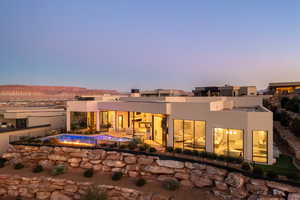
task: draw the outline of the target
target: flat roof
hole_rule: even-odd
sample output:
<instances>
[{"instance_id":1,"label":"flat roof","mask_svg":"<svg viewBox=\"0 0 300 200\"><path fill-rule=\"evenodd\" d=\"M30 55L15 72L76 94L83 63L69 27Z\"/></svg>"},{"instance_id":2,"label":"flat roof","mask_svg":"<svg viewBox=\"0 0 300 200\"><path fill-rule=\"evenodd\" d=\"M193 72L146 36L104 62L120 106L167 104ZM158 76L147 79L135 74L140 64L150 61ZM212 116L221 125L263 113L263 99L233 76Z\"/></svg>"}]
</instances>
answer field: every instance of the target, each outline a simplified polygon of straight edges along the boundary
<instances>
[{"instance_id":1,"label":"flat roof","mask_svg":"<svg viewBox=\"0 0 300 200\"><path fill-rule=\"evenodd\" d=\"M269 83L269 86L272 87L288 86L300 86L300 82L275 82L273 83Z\"/></svg>"}]
</instances>

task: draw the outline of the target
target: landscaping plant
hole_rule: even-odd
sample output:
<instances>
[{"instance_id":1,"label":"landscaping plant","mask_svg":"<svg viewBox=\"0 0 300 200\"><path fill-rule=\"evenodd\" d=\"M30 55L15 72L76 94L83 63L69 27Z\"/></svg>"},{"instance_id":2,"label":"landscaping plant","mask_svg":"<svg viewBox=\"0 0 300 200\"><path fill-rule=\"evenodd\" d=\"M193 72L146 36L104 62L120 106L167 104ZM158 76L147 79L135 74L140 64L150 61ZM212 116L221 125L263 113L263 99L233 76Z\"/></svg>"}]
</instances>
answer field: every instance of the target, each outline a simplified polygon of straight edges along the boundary
<instances>
[{"instance_id":1,"label":"landscaping plant","mask_svg":"<svg viewBox=\"0 0 300 200\"><path fill-rule=\"evenodd\" d=\"M38 165L33 169L33 173L39 173L43 171L43 166L39 165Z\"/></svg>"},{"instance_id":2,"label":"landscaping plant","mask_svg":"<svg viewBox=\"0 0 300 200\"><path fill-rule=\"evenodd\" d=\"M150 149L149 147L149 152L152 153L153 153L157 152L156 148L152 147Z\"/></svg>"},{"instance_id":3,"label":"landscaping plant","mask_svg":"<svg viewBox=\"0 0 300 200\"><path fill-rule=\"evenodd\" d=\"M137 179L137 180L135 185L139 187L141 187L145 185L146 184L146 180L144 178L141 178Z\"/></svg>"},{"instance_id":4,"label":"landscaping plant","mask_svg":"<svg viewBox=\"0 0 300 200\"><path fill-rule=\"evenodd\" d=\"M15 163L14 169L16 169L16 170L24 168L24 165L21 163L17 163L16 165Z\"/></svg>"},{"instance_id":5,"label":"landscaping plant","mask_svg":"<svg viewBox=\"0 0 300 200\"><path fill-rule=\"evenodd\" d=\"M123 173L121 172L114 172L112 176L112 180L115 181L117 181L121 179L123 175Z\"/></svg>"},{"instance_id":6,"label":"landscaping plant","mask_svg":"<svg viewBox=\"0 0 300 200\"><path fill-rule=\"evenodd\" d=\"M172 179L168 179L164 181L162 186L167 190L169 190L173 191L178 189L180 185L180 183L176 180Z\"/></svg>"},{"instance_id":7,"label":"landscaping plant","mask_svg":"<svg viewBox=\"0 0 300 200\"><path fill-rule=\"evenodd\" d=\"M166 147L166 152L173 152L174 151L173 147Z\"/></svg>"},{"instance_id":8,"label":"landscaping plant","mask_svg":"<svg viewBox=\"0 0 300 200\"><path fill-rule=\"evenodd\" d=\"M62 174L66 172L66 169L64 165L58 165L54 167L51 171L51 175L56 176Z\"/></svg>"},{"instance_id":9,"label":"landscaping plant","mask_svg":"<svg viewBox=\"0 0 300 200\"><path fill-rule=\"evenodd\" d=\"M84 173L84 176L87 177L92 177L94 173L93 168L89 168L91 169L87 169Z\"/></svg>"}]
</instances>

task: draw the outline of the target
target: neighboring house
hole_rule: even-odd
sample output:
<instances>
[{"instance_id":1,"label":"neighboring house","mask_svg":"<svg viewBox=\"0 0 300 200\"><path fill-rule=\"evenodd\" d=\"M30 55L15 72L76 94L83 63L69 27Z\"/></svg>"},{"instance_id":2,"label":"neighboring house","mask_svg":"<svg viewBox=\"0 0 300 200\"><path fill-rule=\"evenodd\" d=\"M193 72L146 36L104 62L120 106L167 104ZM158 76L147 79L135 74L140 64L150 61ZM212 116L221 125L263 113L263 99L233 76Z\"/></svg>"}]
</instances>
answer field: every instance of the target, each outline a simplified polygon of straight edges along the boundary
<instances>
[{"instance_id":1,"label":"neighboring house","mask_svg":"<svg viewBox=\"0 0 300 200\"><path fill-rule=\"evenodd\" d=\"M149 97L156 97L173 96L190 96L192 95L188 92L182 90L174 89L160 89L150 90L140 91L136 89L134 89L135 92L140 94L140 96Z\"/></svg>"},{"instance_id":2,"label":"neighboring house","mask_svg":"<svg viewBox=\"0 0 300 200\"><path fill-rule=\"evenodd\" d=\"M12 128L20 129L33 127L50 124L50 128L53 129L64 129L65 127L66 119L65 110L63 109L59 109L44 107L27 107L19 108L17 107L13 108L10 107L6 108L1 108L0 111L0 128L4 129L7 128L13 129Z\"/></svg>"},{"instance_id":3,"label":"neighboring house","mask_svg":"<svg viewBox=\"0 0 300 200\"><path fill-rule=\"evenodd\" d=\"M272 164L274 163L273 154L273 117L271 112L262 106L262 98L258 96L252 97L118 97L104 98L96 100L67 101L67 130L70 132L79 129L83 130L90 129L98 132L102 131L106 134L119 134L128 137L139 137L145 141L150 140L160 146L202 151L213 152L218 154L243 158L249 161Z\"/></svg>"},{"instance_id":4,"label":"neighboring house","mask_svg":"<svg viewBox=\"0 0 300 200\"><path fill-rule=\"evenodd\" d=\"M269 83L268 89L268 93L271 94L284 94L297 93L297 89L299 93L300 86L300 82L277 82L275 83Z\"/></svg>"},{"instance_id":5,"label":"neighboring house","mask_svg":"<svg viewBox=\"0 0 300 200\"><path fill-rule=\"evenodd\" d=\"M193 89L194 96L256 96L257 94L256 86L236 86L224 85L226 86L217 87L219 86L203 87L195 87L194 91Z\"/></svg>"}]
</instances>

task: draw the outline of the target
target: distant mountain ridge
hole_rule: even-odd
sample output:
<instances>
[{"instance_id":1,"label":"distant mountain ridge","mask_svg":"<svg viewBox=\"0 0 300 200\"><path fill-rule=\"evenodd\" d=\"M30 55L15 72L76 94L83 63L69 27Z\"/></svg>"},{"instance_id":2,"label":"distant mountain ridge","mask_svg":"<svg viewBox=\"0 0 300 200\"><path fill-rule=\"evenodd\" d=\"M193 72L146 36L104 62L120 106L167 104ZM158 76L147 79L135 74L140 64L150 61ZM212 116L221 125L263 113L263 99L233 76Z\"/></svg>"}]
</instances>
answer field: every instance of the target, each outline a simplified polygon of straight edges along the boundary
<instances>
[{"instance_id":1,"label":"distant mountain ridge","mask_svg":"<svg viewBox=\"0 0 300 200\"><path fill-rule=\"evenodd\" d=\"M40 99L72 99L76 96L85 95L93 95L114 94L119 94L119 92L115 90L92 89L82 88L84 87L64 86L52 86L30 85L0 85L0 100L18 100L25 99L23 100Z\"/></svg>"}]
</instances>

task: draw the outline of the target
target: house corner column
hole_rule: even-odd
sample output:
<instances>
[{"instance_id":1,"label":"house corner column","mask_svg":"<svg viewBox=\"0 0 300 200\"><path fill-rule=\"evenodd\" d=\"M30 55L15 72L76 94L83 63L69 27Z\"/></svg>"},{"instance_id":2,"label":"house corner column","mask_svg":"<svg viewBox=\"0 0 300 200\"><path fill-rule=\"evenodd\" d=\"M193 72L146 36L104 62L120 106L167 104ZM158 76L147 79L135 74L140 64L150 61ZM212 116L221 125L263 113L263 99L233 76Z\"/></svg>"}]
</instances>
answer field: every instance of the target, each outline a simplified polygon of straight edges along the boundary
<instances>
[{"instance_id":1,"label":"house corner column","mask_svg":"<svg viewBox=\"0 0 300 200\"><path fill-rule=\"evenodd\" d=\"M100 131L100 112L98 111L96 111L96 130L97 132Z\"/></svg>"},{"instance_id":2,"label":"house corner column","mask_svg":"<svg viewBox=\"0 0 300 200\"><path fill-rule=\"evenodd\" d=\"M67 117L66 115L67 119L66 122L67 132L71 131L71 113L72 112L68 111L66 113Z\"/></svg>"},{"instance_id":3,"label":"house corner column","mask_svg":"<svg viewBox=\"0 0 300 200\"><path fill-rule=\"evenodd\" d=\"M173 135L174 133L173 126L173 121L170 115L169 117L168 115L167 120L168 126L168 130L167 143L166 143L168 147L173 147L173 142L174 144L173 137L174 139Z\"/></svg>"}]
</instances>

